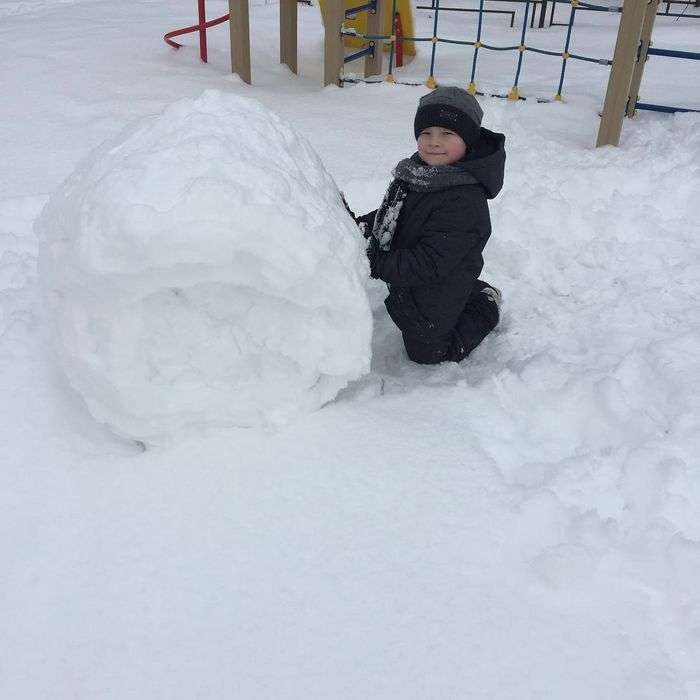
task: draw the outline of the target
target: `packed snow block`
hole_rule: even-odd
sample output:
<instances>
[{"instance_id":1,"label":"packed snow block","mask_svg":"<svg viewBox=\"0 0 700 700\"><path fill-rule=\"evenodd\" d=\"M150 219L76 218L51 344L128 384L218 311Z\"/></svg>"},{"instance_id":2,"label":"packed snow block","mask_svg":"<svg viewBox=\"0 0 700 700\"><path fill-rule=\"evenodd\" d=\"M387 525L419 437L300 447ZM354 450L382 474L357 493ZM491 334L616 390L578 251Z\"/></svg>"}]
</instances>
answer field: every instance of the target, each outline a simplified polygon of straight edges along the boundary
<instances>
[{"instance_id":1,"label":"packed snow block","mask_svg":"<svg viewBox=\"0 0 700 700\"><path fill-rule=\"evenodd\" d=\"M312 411L334 398L340 389L369 370L372 319L365 287L368 272L363 240L344 208L339 191L310 144L259 102L211 90L196 99L176 101L160 115L144 120L90 156L50 199L36 225L41 245L40 266L60 357L70 382L81 393L94 416L122 435L145 440L196 425L247 425L283 421L296 414Z\"/></svg>"}]
</instances>

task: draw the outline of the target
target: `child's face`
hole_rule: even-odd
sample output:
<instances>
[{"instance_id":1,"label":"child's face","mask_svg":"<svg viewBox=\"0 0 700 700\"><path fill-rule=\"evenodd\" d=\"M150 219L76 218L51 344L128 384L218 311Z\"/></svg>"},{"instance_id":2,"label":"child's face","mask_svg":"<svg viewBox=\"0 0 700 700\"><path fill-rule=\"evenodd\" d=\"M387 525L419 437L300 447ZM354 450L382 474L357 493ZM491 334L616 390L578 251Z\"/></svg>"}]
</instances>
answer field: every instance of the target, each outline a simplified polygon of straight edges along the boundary
<instances>
[{"instance_id":1,"label":"child's face","mask_svg":"<svg viewBox=\"0 0 700 700\"><path fill-rule=\"evenodd\" d=\"M419 134L417 142L418 153L422 160L429 165L435 166L452 164L460 160L465 156L467 149L466 144L458 134L444 127L433 126L425 129Z\"/></svg>"}]
</instances>

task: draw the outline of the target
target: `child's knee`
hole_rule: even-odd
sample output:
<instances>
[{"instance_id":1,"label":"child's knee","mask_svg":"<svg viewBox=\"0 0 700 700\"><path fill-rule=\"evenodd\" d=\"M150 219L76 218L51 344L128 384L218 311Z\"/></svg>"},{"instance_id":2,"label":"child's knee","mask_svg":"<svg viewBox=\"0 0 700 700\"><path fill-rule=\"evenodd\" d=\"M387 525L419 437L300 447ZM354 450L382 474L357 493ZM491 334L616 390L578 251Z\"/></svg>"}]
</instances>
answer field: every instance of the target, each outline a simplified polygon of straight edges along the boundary
<instances>
[{"instance_id":1,"label":"child's knee","mask_svg":"<svg viewBox=\"0 0 700 700\"><path fill-rule=\"evenodd\" d=\"M419 364L438 364L450 359L450 346L449 342L424 343L403 333L403 339L406 352L410 360Z\"/></svg>"}]
</instances>

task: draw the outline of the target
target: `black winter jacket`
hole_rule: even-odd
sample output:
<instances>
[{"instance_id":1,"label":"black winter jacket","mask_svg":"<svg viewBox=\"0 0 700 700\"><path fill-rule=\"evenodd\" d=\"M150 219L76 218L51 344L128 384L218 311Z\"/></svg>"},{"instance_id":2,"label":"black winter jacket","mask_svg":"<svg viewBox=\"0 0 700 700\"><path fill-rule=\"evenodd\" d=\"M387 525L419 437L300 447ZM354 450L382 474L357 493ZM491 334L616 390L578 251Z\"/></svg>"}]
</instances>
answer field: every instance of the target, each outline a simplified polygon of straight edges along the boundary
<instances>
[{"instance_id":1,"label":"black winter jacket","mask_svg":"<svg viewBox=\"0 0 700 700\"><path fill-rule=\"evenodd\" d=\"M435 191L409 191L403 203L389 251L381 251L373 240L368 251L373 276L386 281L390 291L385 303L390 316L402 332L426 342L444 338L452 331L483 266L482 251L492 231L487 200L496 196L502 187L505 161L504 136L482 128L479 145L460 163L479 183L458 185ZM367 233L372 231L376 210L357 220L365 223Z\"/></svg>"}]
</instances>

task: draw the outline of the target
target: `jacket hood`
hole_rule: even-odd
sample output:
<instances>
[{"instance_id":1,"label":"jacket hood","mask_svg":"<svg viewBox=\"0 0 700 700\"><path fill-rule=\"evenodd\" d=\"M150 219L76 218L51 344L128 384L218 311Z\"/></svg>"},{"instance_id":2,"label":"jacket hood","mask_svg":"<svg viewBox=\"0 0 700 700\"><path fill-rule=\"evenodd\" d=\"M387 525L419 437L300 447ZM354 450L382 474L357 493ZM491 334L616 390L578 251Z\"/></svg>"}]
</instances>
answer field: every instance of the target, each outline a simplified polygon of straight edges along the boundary
<instances>
[{"instance_id":1,"label":"jacket hood","mask_svg":"<svg viewBox=\"0 0 700 700\"><path fill-rule=\"evenodd\" d=\"M489 199L496 197L501 190L503 185L505 161L505 135L481 127L479 140L463 160L455 164L469 173L483 186Z\"/></svg>"}]
</instances>

